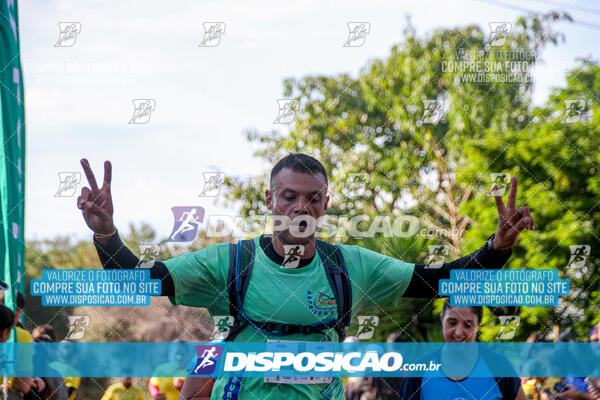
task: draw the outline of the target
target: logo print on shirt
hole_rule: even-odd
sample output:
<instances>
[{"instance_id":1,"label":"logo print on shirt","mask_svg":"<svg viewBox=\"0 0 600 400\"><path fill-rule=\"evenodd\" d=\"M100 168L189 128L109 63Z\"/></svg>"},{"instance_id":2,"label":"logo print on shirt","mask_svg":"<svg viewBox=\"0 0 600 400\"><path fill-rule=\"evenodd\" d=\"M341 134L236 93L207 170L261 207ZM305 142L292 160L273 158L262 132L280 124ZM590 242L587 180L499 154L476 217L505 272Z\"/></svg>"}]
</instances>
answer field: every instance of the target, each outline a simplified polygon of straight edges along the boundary
<instances>
[{"instance_id":1,"label":"logo print on shirt","mask_svg":"<svg viewBox=\"0 0 600 400\"><path fill-rule=\"evenodd\" d=\"M333 297L325 294L321 292L316 293L309 290L307 290L307 297L308 307L312 313L318 316L332 316L337 310L337 306L336 299Z\"/></svg>"}]
</instances>

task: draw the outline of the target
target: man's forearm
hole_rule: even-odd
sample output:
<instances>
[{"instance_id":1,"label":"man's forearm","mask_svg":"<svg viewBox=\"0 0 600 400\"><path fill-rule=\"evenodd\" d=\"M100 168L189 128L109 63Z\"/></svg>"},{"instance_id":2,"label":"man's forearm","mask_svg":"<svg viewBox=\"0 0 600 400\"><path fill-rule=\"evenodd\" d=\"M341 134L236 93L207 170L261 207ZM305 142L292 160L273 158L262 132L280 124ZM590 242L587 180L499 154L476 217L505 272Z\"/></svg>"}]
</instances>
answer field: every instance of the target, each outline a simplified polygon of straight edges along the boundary
<instances>
[{"instance_id":1,"label":"man's forearm","mask_svg":"<svg viewBox=\"0 0 600 400\"><path fill-rule=\"evenodd\" d=\"M105 269L124 269L135 268L139 262L139 258L131 252L122 241L117 231L116 233L109 238L98 238L94 234L94 244L101 262Z\"/></svg>"},{"instance_id":2,"label":"man's forearm","mask_svg":"<svg viewBox=\"0 0 600 400\"><path fill-rule=\"evenodd\" d=\"M511 249L501 251L488 248L487 241L481 248L474 252L449 263L444 263L440 268L432 268L422 264L416 264L410 283L403 297L426 298L440 297L438 290L438 283L440 279L449 279L451 269L498 269L502 268L509 258L512 253Z\"/></svg>"},{"instance_id":3,"label":"man's forearm","mask_svg":"<svg viewBox=\"0 0 600 400\"><path fill-rule=\"evenodd\" d=\"M117 231L114 235L107 239L97 238L94 234L94 242L100 261L105 269L131 269L136 268L140 261L122 241ZM153 266L149 268L151 279L159 279L162 281L161 288L161 295L166 296L174 296L175 292L173 280L166 266L161 262L155 262Z\"/></svg>"}]
</instances>

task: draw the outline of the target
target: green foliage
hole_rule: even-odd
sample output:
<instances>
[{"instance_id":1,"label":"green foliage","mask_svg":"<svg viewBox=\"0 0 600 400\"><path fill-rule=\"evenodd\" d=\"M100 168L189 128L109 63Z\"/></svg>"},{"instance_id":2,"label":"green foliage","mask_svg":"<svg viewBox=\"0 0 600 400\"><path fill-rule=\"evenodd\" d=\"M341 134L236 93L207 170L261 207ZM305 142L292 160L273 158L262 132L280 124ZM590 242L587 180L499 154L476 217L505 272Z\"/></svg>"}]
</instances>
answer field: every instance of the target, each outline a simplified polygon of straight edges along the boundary
<instances>
[{"instance_id":1,"label":"green foliage","mask_svg":"<svg viewBox=\"0 0 600 400\"><path fill-rule=\"evenodd\" d=\"M557 13L543 15L532 14L517 20L513 32L502 47L490 49L484 30L475 25L460 28L438 29L423 37L418 36L410 22L404 31L404 41L392 47L390 56L385 59L373 59L362 69L356 79L345 73L334 76L308 76L300 79L290 78L283 82L285 97L298 99L299 105L294 126L288 136L275 130L267 132L249 131L246 138L260 147L254 154L273 164L289 152L303 152L318 158L330 173L333 214L390 213L406 209L405 201L409 197L418 203L409 212L420 217L424 226L461 231L471 222L468 215L457 215L459 205L469 197L472 188L463 183L457 186L453 175L458 163L464 160L463 144L467 139L481 138L489 127L523 128L528 120L519 117L528 114L531 105L532 77L529 68L539 61L539 53L547 43L556 43L562 36L551 29L551 22L570 17ZM458 74L448 68L460 54L468 54L474 61L500 63L506 61L520 61L524 67L515 71L509 69L503 72L511 79L523 84L501 82L481 83L461 83ZM243 215L265 212L263 197L266 181L263 177L243 183L237 178L226 182L230 190L226 199L240 204ZM437 124L423 124L424 100L442 99L448 109L445 117ZM369 176L366 189L360 193L348 189L347 181L351 173L365 173ZM453 237L446 240L456 254L461 254L460 239ZM514 49L529 49L528 54L510 53ZM431 182L425 183L426 175Z\"/></svg>"},{"instance_id":2,"label":"green foliage","mask_svg":"<svg viewBox=\"0 0 600 400\"><path fill-rule=\"evenodd\" d=\"M566 87L554 90L546 104L527 115L528 125L521 130L490 128L481 140L470 140L465 145L465 166L457 171L457 179L471 182L480 187L473 199L464 205L464 211L480 222L464 236L467 244L474 246L494 227L493 212L493 198L484 198L484 191L490 184L484 180L485 172L506 172L519 177L519 202L533 210L537 231L524 233L513 250L515 255L508 264L513 268L554 268L571 281L571 294L555 308L538 307L521 309L520 314L522 318L520 340L535 330L548 334L556 324L562 328L571 327L584 340L593 323L597 321L600 283L597 278L598 267L598 224L600 213L597 206L600 188L598 174L600 139L598 126L600 119L597 100L600 87L600 66L589 60L580 60L580 66L568 73ZM592 247L585 269L581 271L566 268L570 258L569 245L587 244ZM583 98L586 105L579 123L563 123L566 100Z\"/></svg>"},{"instance_id":3,"label":"green foliage","mask_svg":"<svg viewBox=\"0 0 600 400\"><path fill-rule=\"evenodd\" d=\"M598 176L598 98L600 79L598 64L590 60L580 60L581 65L568 74L566 87L555 90L543 107L535 108L532 104L533 79L531 67L541 62L541 51L549 44L557 44L564 37L552 29L553 22L572 19L566 14L552 12L544 15L530 14L517 20L504 45L490 48L483 28L475 25L457 28L443 28L420 36L408 22L402 42L392 47L388 58L370 60L355 78L348 74L288 78L283 83L285 97L298 99L299 107L290 133L248 131L247 139L260 147L255 155L273 164L289 152L302 152L318 158L329 172L331 204L327 213L352 216L359 213L396 215L401 212L419 217L421 227L453 231L456 235L427 237L434 243L450 245L456 257L476 250L496 228L497 214L493 198L486 196L492 172L507 172L519 178L518 206L528 205L536 222L536 231L522 234L509 263L510 268L555 268L571 280L572 294L557 307L499 308L485 311L481 340L493 340L499 329L496 315L518 312L523 321L516 340L523 340L535 329L549 335L555 326L570 327L584 340L592 324L598 320L596 307L600 301L597 278L598 219L600 211L597 202L600 183ZM426 305L425 312L418 312L426 303L410 300L398 307L366 311L379 315L382 326L376 337L381 340L391 329L384 317L398 321L398 329L409 337L426 339L438 323L439 303ZM520 62L525 68L501 70L507 81L463 82L459 73L447 67L460 56L466 56L472 61L502 64L506 61ZM238 181L231 181L227 200L239 204L244 212L263 213L263 192L266 187L266 170L259 185L249 183L240 190ZM593 247L586 269L580 272L565 271L571 244L588 244ZM439 124L423 124L424 100L443 99L447 109ZM584 120L573 124L563 123L566 99L585 99ZM358 193L348 188L347 180L351 173L368 173L366 189ZM364 244L385 254L393 246L387 238ZM406 261L423 262L424 251L397 255ZM422 332L405 328L409 318L417 319L408 327L423 326ZM410 248L410 241L401 248Z\"/></svg>"}]
</instances>

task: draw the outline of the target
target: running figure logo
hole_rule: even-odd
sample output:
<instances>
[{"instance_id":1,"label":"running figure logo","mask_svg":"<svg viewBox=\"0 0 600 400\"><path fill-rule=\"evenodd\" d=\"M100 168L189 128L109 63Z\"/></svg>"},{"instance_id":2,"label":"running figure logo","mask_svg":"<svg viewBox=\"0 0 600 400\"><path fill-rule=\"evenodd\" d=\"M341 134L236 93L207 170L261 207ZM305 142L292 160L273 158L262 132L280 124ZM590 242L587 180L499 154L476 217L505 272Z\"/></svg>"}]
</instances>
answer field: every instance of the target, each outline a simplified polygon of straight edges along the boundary
<instances>
[{"instance_id":1,"label":"running figure logo","mask_svg":"<svg viewBox=\"0 0 600 400\"><path fill-rule=\"evenodd\" d=\"M203 222L204 214L204 209L201 207L183 206L171 207L174 217L174 224L173 229L167 241L168 242L190 242L194 240L196 236L201 223Z\"/></svg>"},{"instance_id":2,"label":"running figure logo","mask_svg":"<svg viewBox=\"0 0 600 400\"><path fill-rule=\"evenodd\" d=\"M66 339L71 339L75 340L83 338L87 327L89 326L89 322L90 320L89 316L68 316L69 324L69 330L65 338Z\"/></svg>"},{"instance_id":3,"label":"running figure logo","mask_svg":"<svg viewBox=\"0 0 600 400\"><path fill-rule=\"evenodd\" d=\"M438 124L444 115L444 106L445 104L443 99L427 99L423 101L424 108L423 117L420 122L423 124Z\"/></svg>"},{"instance_id":4,"label":"running figure logo","mask_svg":"<svg viewBox=\"0 0 600 400\"><path fill-rule=\"evenodd\" d=\"M294 119L298 106L298 101L294 99L279 99L277 100L279 111L278 109L278 114L273 124L287 124L291 123Z\"/></svg>"},{"instance_id":5,"label":"running figure logo","mask_svg":"<svg viewBox=\"0 0 600 400\"><path fill-rule=\"evenodd\" d=\"M352 192L364 192L367 188L369 181L369 173L350 173L347 180L348 190Z\"/></svg>"},{"instance_id":6,"label":"running figure logo","mask_svg":"<svg viewBox=\"0 0 600 400\"><path fill-rule=\"evenodd\" d=\"M134 114L128 124L145 124L149 122L152 113L156 107L156 100L152 99L134 99L132 101L134 105Z\"/></svg>"},{"instance_id":7,"label":"running figure logo","mask_svg":"<svg viewBox=\"0 0 600 400\"><path fill-rule=\"evenodd\" d=\"M518 327L520 323L520 316L499 316L500 324L500 329L496 337L497 340L508 340L513 339L516 333Z\"/></svg>"},{"instance_id":8,"label":"running figure logo","mask_svg":"<svg viewBox=\"0 0 600 400\"><path fill-rule=\"evenodd\" d=\"M366 38L370 31L370 23L366 22L349 22L347 24L349 32L348 38L342 47L360 47L364 45Z\"/></svg>"},{"instance_id":9,"label":"running figure logo","mask_svg":"<svg viewBox=\"0 0 600 400\"><path fill-rule=\"evenodd\" d=\"M379 318L378 316L357 316L358 324L357 339L370 339L373 335L376 327L378 326Z\"/></svg>"},{"instance_id":10,"label":"running figure logo","mask_svg":"<svg viewBox=\"0 0 600 400\"><path fill-rule=\"evenodd\" d=\"M300 258L304 253L304 249L305 251L304 245L283 245L285 254L281 267L290 269L297 268L300 262Z\"/></svg>"},{"instance_id":11,"label":"running figure logo","mask_svg":"<svg viewBox=\"0 0 600 400\"><path fill-rule=\"evenodd\" d=\"M225 174L221 172L203 172L204 186L199 196L200 197L213 197L217 196L220 192L224 180Z\"/></svg>"},{"instance_id":12,"label":"running figure logo","mask_svg":"<svg viewBox=\"0 0 600 400\"><path fill-rule=\"evenodd\" d=\"M442 267L446 259L449 255L449 247L445 245L429 245L428 248L429 254L426 258L425 263L425 268L430 269L437 269Z\"/></svg>"},{"instance_id":13,"label":"running figure logo","mask_svg":"<svg viewBox=\"0 0 600 400\"><path fill-rule=\"evenodd\" d=\"M139 262L136 268L151 268L154 264L159 255L160 251L160 245L156 244L147 244L145 245L139 245L140 255Z\"/></svg>"},{"instance_id":14,"label":"running figure logo","mask_svg":"<svg viewBox=\"0 0 600 400\"><path fill-rule=\"evenodd\" d=\"M77 187L81 181L81 174L78 172L58 172L60 182L58 190L54 197L72 197L76 193Z\"/></svg>"},{"instance_id":15,"label":"running figure logo","mask_svg":"<svg viewBox=\"0 0 600 400\"><path fill-rule=\"evenodd\" d=\"M570 245L569 247L571 252L571 256L566 268L569 268L578 270L582 269L585 265L586 260L590 253L591 249L590 245L580 245Z\"/></svg>"},{"instance_id":16,"label":"running figure logo","mask_svg":"<svg viewBox=\"0 0 600 400\"><path fill-rule=\"evenodd\" d=\"M200 345L195 347L198 356L196 365L191 375L209 375L214 373L218 361L221 357L222 353L222 349L221 346Z\"/></svg>"},{"instance_id":17,"label":"running figure logo","mask_svg":"<svg viewBox=\"0 0 600 400\"><path fill-rule=\"evenodd\" d=\"M213 338L217 338L221 336L224 338L227 336L233 324L234 317L227 315L225 316L213 316L213 320L215 325L215 329L212 335Z\"/></svg>"},{"instance_id":18,"label":"running figure logo","mask_svg":"<svg viewBox=\"0 0 600 400\"><path fill-rule=\"evenodd\" d=\"M582 118L585 107L585 100L581 99L574 99L576 100L570 99L572 100L565 100L565 113L563 118L563 122L571 124L579 122Z\"/></svg>"},{"instance_id":19,"label":"running figure logo","mask_svg":"<svg viewBox=\"0 0 600 400\"><path fill-rule=\"evenodd\" d=\"M222 36L225 33L226 25L224 22L204 22L203 25L205 31L203 40L198 47L215 47L219 45Z\"/></svg>"},{"instance_id":20,"label":"running figure logo","mask_svg":"<svg viewBox=\"0 0 600 400\"><path fill-rule=\"evenodd\" d=\"M487 195L488 197L495 196L503 196L505 193L510 181L510 174L506 173L491 173L490 176L491 181L489 189ZM493 187L496 186L496 189Z\"/></svg>"},{"instance_id":21,"label":"running figure logo","mask_svg":"<svg viewBox=\"0 0 600 400\"><path fill-rule=\"evenodd\" d=\"M72 47L75 43L78 35L81 31L81 23L77 22L58 22L60 32L58 40L54 46L57 47Z\"/></svg>"},{"instance_id":22,"label":"running figure logo","mask_svg":"<svg viewBox=\"0 0 600 400\"><path fill-rule=\"evenodd\" d=\"M494 47L496 46L500 46L504 45L512 29L512 24L508 22L493 22L489 23L491 34L490 32L490 37L488 42L490 46Z\"/></svg>"}]
</instances>

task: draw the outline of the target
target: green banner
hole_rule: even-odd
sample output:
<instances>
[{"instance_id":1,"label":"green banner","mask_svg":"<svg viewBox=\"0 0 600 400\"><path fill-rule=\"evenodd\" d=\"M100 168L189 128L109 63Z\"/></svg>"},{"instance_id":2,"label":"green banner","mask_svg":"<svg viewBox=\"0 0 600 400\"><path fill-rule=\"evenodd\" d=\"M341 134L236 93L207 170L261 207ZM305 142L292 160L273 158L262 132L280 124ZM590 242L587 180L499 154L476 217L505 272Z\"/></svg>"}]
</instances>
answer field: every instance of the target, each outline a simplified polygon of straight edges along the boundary
<instances>
[{"instance_id":1,"label":"green banner","mask_svg":"<svg viewBox=\"0 0 600 400\"><path fill-rule=\"evenodd\" d=\"M5 295L5 304L15 310L15 291L18 290L25 294L24 289L25 278L24 271L25 256L24 233L24 192L25 146L23 81L20 60L17 0L0 0L0 121L1 125L0 156L0 254L1 278L8 286Z\"/></svg>"}]
</instances>

